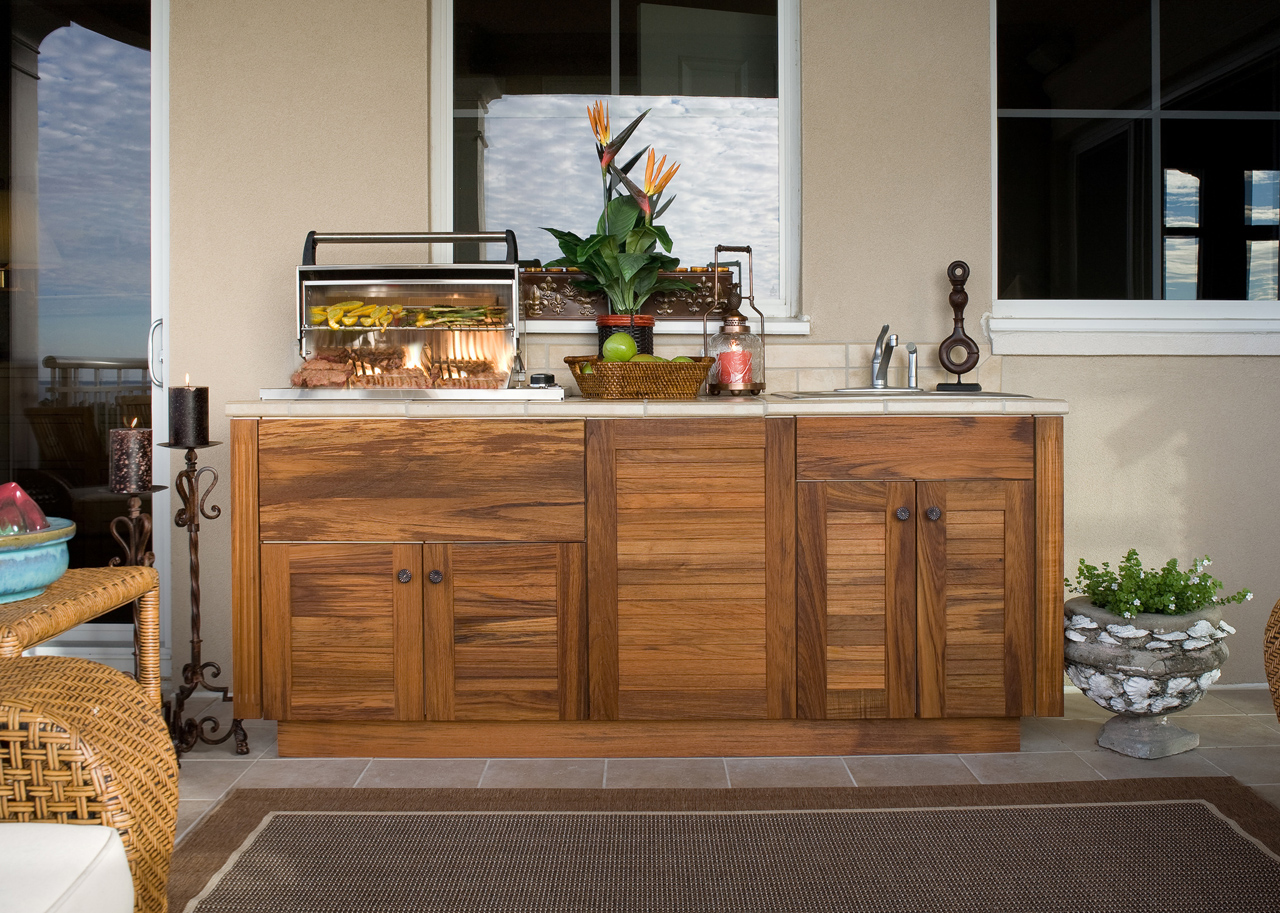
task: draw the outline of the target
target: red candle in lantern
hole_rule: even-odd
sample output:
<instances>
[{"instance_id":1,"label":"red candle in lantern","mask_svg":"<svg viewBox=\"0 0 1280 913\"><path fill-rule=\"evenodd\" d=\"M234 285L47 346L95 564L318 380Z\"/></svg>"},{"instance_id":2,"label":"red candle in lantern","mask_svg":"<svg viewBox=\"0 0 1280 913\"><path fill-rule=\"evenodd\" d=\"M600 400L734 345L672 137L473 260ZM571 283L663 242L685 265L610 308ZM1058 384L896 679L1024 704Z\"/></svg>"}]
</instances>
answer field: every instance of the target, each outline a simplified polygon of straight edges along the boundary
<instances>
[{"instance_id":1,"label":"red candle in lantern","mask_svg":"<svg viewBox=\"0 0 1280 913\"><path fill-rule=\"evenodd\" d=\"M731 341L730 348L718 355L719 373L719 382L723 384L752 384L751 353L738 345L736 341Z\"/></svg>"}]
</instances>

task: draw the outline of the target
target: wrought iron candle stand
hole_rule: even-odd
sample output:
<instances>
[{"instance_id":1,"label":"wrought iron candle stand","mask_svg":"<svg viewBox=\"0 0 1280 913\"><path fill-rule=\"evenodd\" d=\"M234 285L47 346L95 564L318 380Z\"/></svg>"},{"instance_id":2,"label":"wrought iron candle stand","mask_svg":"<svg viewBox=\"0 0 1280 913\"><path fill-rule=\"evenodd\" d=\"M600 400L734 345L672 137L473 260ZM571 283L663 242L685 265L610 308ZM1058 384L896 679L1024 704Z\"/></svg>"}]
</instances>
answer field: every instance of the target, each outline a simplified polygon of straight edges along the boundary
<instances>
[{"instance_id":1,"label":"wrought iron candle stand","mask_svg":"<svg viewBox=\"0 0 1280 913\"><path fill-rule=\"evenodd\" d=\"M210 715L199 719L183 716L185 703L198 688L220 695L223 702L230 702L229 687L211 684L209 680L218 678L222 671L216 662L202 662L200 627L201 622L199 568L199 519L215 520L220 516L221 510L218 506L206 507L206 501L219 480L216 472L211 466L197 468L197 450L217 446L221 442L211 442L194 447L169 443L160 445L174 449L185 449L186 468L178 474L174 487L183 504L175 516L175 525L188 531L191 591L191 660L182 669L182 683L165 707L165 715L175 747L180 754L191 750L199 742L214 745L223 743L234 735L237 755L249 752L247 737L241 719L233 719L229 731L217 738L209 737L221 727L216 717ZM202 494L201 487L207 474L211 477Z\"/></svg>"}]
</instances>

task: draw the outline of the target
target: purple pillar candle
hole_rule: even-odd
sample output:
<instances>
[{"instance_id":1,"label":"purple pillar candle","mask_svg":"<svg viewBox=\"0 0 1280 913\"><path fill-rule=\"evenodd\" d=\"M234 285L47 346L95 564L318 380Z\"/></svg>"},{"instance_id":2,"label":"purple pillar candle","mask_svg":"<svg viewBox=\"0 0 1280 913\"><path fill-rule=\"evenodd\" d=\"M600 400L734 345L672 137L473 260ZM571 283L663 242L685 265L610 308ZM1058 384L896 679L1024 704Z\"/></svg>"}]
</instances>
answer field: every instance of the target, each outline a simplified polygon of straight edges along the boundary
<instances>
[{"instance_id":1,"label":"purple pillar candle","mask_svg":"<svg viewBox=\"0 0 1280 913\"><path fill-rule=\"evenodd\" d=\"M170 445L189 448L203 446L209 444L208 388L187 386L169 388L169 407Z\"/></svg>"},{"instance_id":2,"label":"purple pillar candle","mask_svg":"<svg viewBox=\"0 0 1280 913\"><path fill-rule=\"evenodd\" d=\"M110 461L109 483L111 491L119 493L133 493L149 491L152 485L152 433L150 429L129 428L125 429L111 429L109 433Z\"/></svg>"}]
</instances>

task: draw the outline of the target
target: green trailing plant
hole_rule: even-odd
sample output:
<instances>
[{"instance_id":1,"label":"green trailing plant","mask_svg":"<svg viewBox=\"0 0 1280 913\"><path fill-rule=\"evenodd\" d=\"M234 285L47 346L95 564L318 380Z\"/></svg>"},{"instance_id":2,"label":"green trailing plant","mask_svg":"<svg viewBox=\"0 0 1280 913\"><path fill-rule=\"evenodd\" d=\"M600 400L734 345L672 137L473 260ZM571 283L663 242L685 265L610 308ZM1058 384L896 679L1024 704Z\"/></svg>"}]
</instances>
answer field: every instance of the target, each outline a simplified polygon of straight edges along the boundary
<instances>
[{"instance_id":1,"label":"green trailing plant","mask_svg":"<svg viewBox=\"0 0 1280 913\"><path fill-rule=\"evenodd\" d=\"M1221 597L1217 595L1224 585L1205 570L1213 563L1208 556L1194 560L1188 570L1179 568L1177 559L1171 559L1161 568L1143 568L1136 549L1130 549L1115 570L1105 561L1100 568L1080 560L1074 584L1069 577L1064 581L1069 591L1087 596L1094 605L1125 617L1131 617L1139 613L1177 615L1186 614L1211 605L1226 605L1251 600L1254 594L1244 589L1230 596Z\"/></svg>"},{"instance_id":2,"label":"green trailing plant","mask_svg":"<svg viewBox=\"0 0 1280 913\"><path fill-rule=\"evenodd\" d=\"M646 299L656 292L693 288L687 281L659 275L676 269L680 261L670 254L673 242L665 228L655 223L675 199L674 195L660 206L663 192L680 167L676 163L667 168L665 154L659 162L653 149L647 147L620 168L616 163L617 153L649 111L636 118L616 138L611 136L607 109L598 101L588 111L601 168L604 205L594 233L584 238L567 231L544 227L557 241L563 256L547 264L548 268L567 268L579 271L586 277L575 282L581 289L604 292L614 314L636 314ZM648 153L644 186L637 186L627 175L647 149Z\"/></svg>"}]
</instances>

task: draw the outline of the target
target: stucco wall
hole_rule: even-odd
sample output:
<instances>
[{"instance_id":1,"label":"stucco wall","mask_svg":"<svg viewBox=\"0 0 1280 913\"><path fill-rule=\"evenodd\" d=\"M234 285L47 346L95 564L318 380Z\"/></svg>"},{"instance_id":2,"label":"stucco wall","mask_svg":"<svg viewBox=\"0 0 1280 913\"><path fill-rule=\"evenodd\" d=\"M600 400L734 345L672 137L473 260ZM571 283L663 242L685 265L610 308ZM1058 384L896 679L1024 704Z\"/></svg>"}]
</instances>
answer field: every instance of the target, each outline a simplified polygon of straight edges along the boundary
<instances>
[{"instance_id":1,"label":"stucco wall","mask_svg":"<svg viewBox=\"0 0 1280 913\"><path fill-rule=\"evenodd\" d=\"M228 440L223 403L256 398L258 387L280 385L293 367L293 274L307 230L397 231L427 225L429 0L226 0L218 4L173 0L171 15L171 117L172 253L169 376L211 386L213 438ZM991 300L991 171L988 1L926 0L894 4L864 0L802 0L804 160L802 305L814 328L801 351L792 339L780 353L800 366L873 340L882 322L919 345L927 363L951 326L944 267L958 257L973 267L970 333ZM1225 681L1262 682L1259 632L1280 585L1268 545L1280 540L1272 510L1278 489L1268 456L1280 450L1280 425L1258 393L1277 389L1278 359L1106 359L996 358L983 365L981 379L988 386L1067 399L1067 561L1104 559L1132 544L1152 559L1210 553L1228 586L1253 586L1259 599L1226 615L1239 629ZM201 526L205 658L230 663L230 524L223 520ZM174 651L180 662L187 630L186 533L173 530ZM567 340L540 340L531 368L555 362ZM201 454L227 480L227 447ZM791 369L788 382L804 385L806 369ZM227 504L226 481L213 501Z\"/></svg>"}]
</instances>

